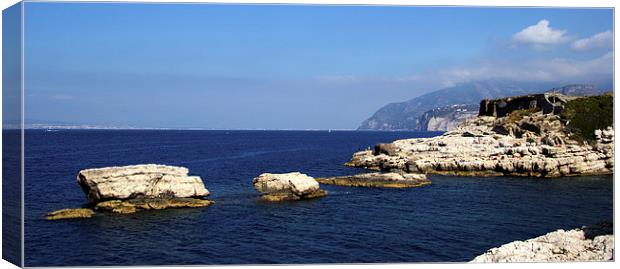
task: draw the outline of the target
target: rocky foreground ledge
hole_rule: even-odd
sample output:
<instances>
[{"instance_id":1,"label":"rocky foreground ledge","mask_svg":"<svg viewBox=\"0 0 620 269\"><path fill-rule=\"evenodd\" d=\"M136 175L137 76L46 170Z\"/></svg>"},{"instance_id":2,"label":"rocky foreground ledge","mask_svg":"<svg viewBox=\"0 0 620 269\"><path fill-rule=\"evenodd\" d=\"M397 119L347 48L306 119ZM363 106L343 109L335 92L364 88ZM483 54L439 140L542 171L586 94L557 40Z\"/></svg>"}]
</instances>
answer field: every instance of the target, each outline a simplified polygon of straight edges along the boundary
<instances>
[{"instance_id":1,"label":"rocky foreground ledge","mask_svg":"<svg viewBox=\"0 0 620 269\"><path fill-rule=\"evenodd\" d=\"M268 173L264 173L253 179L253 185L257 191L262 194L260 200L268 202L273 202L292 201L319 198L327 195L327 191L320 189L319 183L313 178L305 174L297 172L293 172L289 173L278 174Z\"/></svg>"},{"instance_id":2,"label":"rocky foreground ledge","mask_svg":"<svg viewBox=\"0 0 620 269\"><path fill-rule=\"evenodd\" d=\"M575 229L567 231L563 230L559 230L531 239L524 241L515 241L489 250L485 253L473 259L471 262L478 263L520 262L559 262L582 261L609 261L614 259L614 244L613 225L608 223L595 227L584 227L580 229Z\"/></svg>"},{"instance_id":3,"label":"rocky foreground ledge","mask_svg":"<svg viewBox=\"0 0 620 269\"><path fill-rule=\"evenodd\" d=\"M80 171L77 178L77 182L87 197L88 208L64 209L52 212L47 215L47 220L52 220L72 218L91 218L96 211L128 214L143 210L153 210L169 208L184 208L203 207L211 205L214 201L203 199L210 194L205 187L201 178L197 176L188 176L189 170L183 167L150 164L129 166L88 169Z\"/></svg>"},{"instance_id":4,"label":"rocky foreground ledge","mask_svg":"<svg viewBox=\"0 0 620 269\"><path fill-rule=\"evenodd\" d=\"M388 144L377 144L374 149L355 153L346 165L388 172L421 173L473 176L524 176L549 177L613 174L614 165L614 131L611 126L595 131L591 141L582 141L572 130L572 123L559 113L565 107L563 102L541 105L541 100L547 100L561 96L535 95L530 97L506 98L493 101L482 101L486 109L481 109L480 116L463 124L459 128L436 137L398 140ZM603 115L587 115L593 119Z\"/></svg>"}]
</instances>

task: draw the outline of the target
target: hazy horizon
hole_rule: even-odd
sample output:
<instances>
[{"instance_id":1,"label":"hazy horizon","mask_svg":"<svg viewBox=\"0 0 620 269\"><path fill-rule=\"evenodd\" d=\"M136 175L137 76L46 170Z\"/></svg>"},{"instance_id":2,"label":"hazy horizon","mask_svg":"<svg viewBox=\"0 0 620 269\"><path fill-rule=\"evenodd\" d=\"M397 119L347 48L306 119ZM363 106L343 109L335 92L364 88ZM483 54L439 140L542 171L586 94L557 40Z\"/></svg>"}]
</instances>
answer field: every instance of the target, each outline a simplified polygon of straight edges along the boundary
<instances>
[{"instance_id":1,"label":"hazy horizon","mask_svg":"<svg viewBox=\"0 0 620 269\"><path fill-rule=\"evenodd\" d=\"M538 85L549 88L578 83L606 85L613 82L613 9L433 7L377 6L153 4L93 3L40 3L26 2L25 7L25 118L53 122L100 125L183 129L192 128L230 130L242 129L303 130L354 129L383 105L406 100L438 89L472 81L501 80L520 85Z\"/></svg>"}]
</instances>

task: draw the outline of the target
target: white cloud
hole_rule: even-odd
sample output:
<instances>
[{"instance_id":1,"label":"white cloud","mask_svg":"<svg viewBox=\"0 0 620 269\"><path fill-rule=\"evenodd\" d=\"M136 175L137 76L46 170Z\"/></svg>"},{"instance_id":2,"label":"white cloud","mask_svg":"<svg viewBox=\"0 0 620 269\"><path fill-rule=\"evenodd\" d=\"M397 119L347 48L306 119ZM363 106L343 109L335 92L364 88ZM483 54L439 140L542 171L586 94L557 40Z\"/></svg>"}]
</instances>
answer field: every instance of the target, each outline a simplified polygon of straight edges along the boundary
<instances>
[{"instance_id":1,"label":"white cloud","mask_svg":"<svg viewBox=\"0 0 620 269\"><path fill-rule=\"evenodd\" d=\"M596 48L608 48L612 46L613 42L613 35L611 31L607 29L607 31L596 34L590 37L577 40L572 43L572 48L578 50L586 50Z\"/></svg>"},{"instance_id":2,"label":"white cloud","mask_svg":"<svg viewBox=\"0 0 620 269\"><path fill-rule=\"evenodd\" d=\"M529 26L517 33L513 35L513 41L519 43L523 43L535 45L548 45L560 43L567 41L569 39L566 35L567 30L557 30L550 27L549 24L550 24L548 20L542 19L537 24Z\"/></svg>"}]
</instances>

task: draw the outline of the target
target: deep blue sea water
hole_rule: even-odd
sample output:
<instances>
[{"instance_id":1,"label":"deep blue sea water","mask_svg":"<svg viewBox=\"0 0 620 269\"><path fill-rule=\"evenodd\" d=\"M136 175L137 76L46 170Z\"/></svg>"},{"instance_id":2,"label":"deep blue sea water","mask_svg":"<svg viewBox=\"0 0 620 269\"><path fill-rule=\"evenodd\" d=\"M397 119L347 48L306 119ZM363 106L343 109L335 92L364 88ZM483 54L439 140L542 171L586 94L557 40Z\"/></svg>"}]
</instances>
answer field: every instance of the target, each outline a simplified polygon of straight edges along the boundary
<instances>
[{"instance_id":1,"label":"deep blue sea water","mask_svg":"<svg viewBox=\"0 0 620 269\"><path fill-rule=\"evenodd\" d=\"M323 185L330 195L316 200L274 204L257 202L258 194L252 187L252 178L264 172L280 172L299 171L317 177L353 174L364 170L344 167L353 152L376 144L402 138L431 136L437 134L404 132L246 131L68 131L50 132L27 130L25 138L25 201L25 266L96 265L246 264L439 262L468 261L488 249L512 241L530 238L561 228L568 229L613 219L613 180L612 176L547 179L525 178L473 178L430 176L433 185L410 189L389 189L355 188ZM208 208L147 211L129 215L100 214L91 219L60 221L45 221L44 214L57 209L82 206L86 200L75 180L80 169L144 163L156 163L189 167L191 175L201 176L216 203Z\"/></svg>"}]
</instances>

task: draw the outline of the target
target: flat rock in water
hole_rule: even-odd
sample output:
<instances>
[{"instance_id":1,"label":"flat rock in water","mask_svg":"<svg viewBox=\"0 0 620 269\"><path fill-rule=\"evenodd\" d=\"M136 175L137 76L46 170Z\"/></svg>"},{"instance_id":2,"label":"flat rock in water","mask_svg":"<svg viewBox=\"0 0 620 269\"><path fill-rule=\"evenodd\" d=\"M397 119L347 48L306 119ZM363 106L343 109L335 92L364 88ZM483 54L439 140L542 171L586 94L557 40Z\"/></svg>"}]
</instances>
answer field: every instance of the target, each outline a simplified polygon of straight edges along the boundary
<instances>
[{"instance_id":1,"label":"flat rock in water","mask_svg":"<svg viewBox=\"0 0 620 269\"><path fill-rule=\"evenodd\" d=\"M292 172L290 173L276 174L268 173L264 173L253 179L253 184L256 190L262 193L261 200L273 202L298 200L316 198L325 196L327 192L320 189L319 183L313 178L307 175L297 172Z\"/></svg>"},{"instance_id":2,"label":"flat rock in water","mask_svg":"<svg viewBox=\"0 0 620 269\"><path fill-rule=\"evenodd\" d=\"M417 187L431 184L431 181L427 179L424 174L408 173L393 173L368 173L349 176L344 176L325 178L317 178L317 181L322 184L331 184L343 186L360 187L369 187L392 188L406 188Z\"/></svg>"},{"instance_id":3,"label":"flat rock in water","mask_svg":"<svg viewBox=\"0 0 620 269\"><path fill-rule=\"evenodd\" d=\"M46 219L49 220L72 219L79 218L90 218L96 213L92 210L87 208L70 208L68 209L63 209L52 212L48 214L47 213Z\"/></svg>"},{"instance_id":4,"label":"flat rock in water","mask_svg":"<svg viewBox=\"0 0 620 269\"><path fill-rule=\"evenodd\" d=\"M137 197L174 197L178 198L197 197L207 196L209 192L205 187L201 178L197 176L188 176L188 169L183 167L149 164L144 165L139 165L90 169L80 171L77 178L78 183L86 195L89 202L94 203L107 200L124 199L129 199Z\"/></svg>"}]
</instances>

